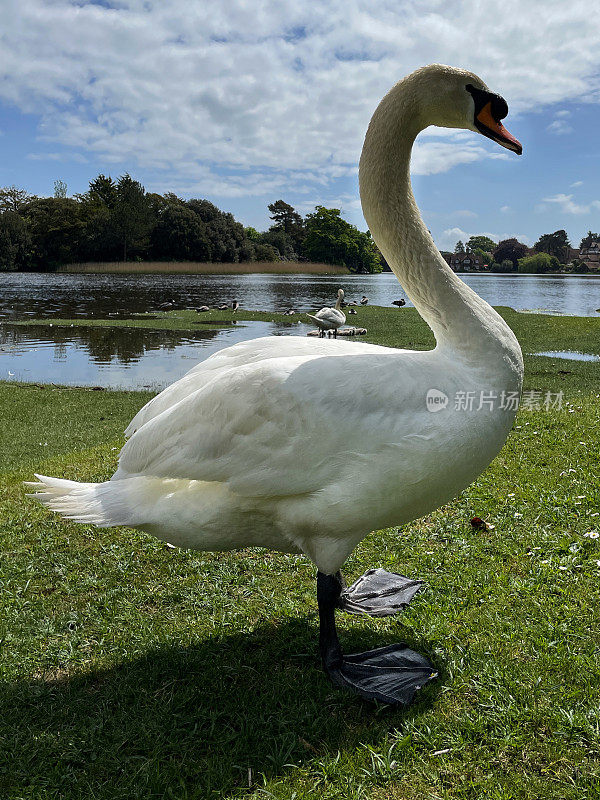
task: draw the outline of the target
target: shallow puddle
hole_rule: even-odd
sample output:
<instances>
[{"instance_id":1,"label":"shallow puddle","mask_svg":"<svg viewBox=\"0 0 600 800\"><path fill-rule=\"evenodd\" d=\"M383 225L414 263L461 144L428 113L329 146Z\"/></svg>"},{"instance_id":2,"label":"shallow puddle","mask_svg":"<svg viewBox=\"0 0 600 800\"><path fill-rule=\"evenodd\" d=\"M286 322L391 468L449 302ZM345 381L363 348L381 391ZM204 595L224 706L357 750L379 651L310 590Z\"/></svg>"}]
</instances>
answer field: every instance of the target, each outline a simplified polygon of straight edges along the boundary
<instances>
[{"instance_id":1,"label":"shallow puddle","mask_svg":"<svg viewBox=\"0 0 600 800\"><path fill-rule=\"evenodd\" d=\"M587 361L600 361L600 355L585 353L574 351L544 351L530 354L530 355L564 359L566 360Z\"/></svg>"},{"instance_id":2,"label":"shallow puddle","mask_svg":"<svg viewBox=\"0 0 600 800\"><path fill-rule=\"evenodd\" d=\"M180 378L197 363L223 348L244 340L272 335L306 335L307 325L261 322L242 322L230 328L218 330L169 331L132 328L41 325L24 326L0 324L0 379L4 380L133 389L149 388L158 390Z\"/></svg>"}]
</instances>

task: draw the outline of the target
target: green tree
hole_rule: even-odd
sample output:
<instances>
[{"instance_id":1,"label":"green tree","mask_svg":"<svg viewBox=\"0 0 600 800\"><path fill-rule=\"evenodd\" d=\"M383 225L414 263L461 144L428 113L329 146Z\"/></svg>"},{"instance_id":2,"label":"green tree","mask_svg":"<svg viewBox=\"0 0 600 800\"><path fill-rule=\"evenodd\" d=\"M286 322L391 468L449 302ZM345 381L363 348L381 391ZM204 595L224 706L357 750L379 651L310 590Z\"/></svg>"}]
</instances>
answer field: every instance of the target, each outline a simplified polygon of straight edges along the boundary
<instances>
[{"instance_id":1,"label":"green tree","mask_svg":"<svg viewBox=\"0 0 600 800\"><path fill-rule=\"evenodd\" d=\"M196 261L205 262L210 259L210 244L207 234L205 223L190 209L184 205L168 203L159 213L157 221L151 233L151 249L152 257L168 260Z\"/></svg>"},{"instance_id":2,"label":"green tree","mask_svg":"<svg viewBox=\"0 0 600 800\"><path fill-rule=\"evenodd\" d=\"M486 264L489 266L493 263L493 256L491 252L487 252L478 248L472 251L472 255L480 261L480 265L482 266Z\"/></svg>"},{"instance_id":3,"label":"green tree","mask_svg":"<svg viewBox=\"0 0 600 800\"><path fill-rule=\"evenodd\" d=\"M0 188L0 213L7 211L18 213L31 201L38 198L34 195L30 195L26 190L17 188L16 186L12 185L13 186Z\"/></svg>"},{"instance_id":4,"label":"green tree","mask_svg":"<svg viewBox=\"0 0 600 800\"><path fill-rule=\"evenodd\" d=\"M372 273L381 271L379 253L370 233L363 233L342 218L339 209L328 209L322 206L317 206L314 212L306 216L306 236L304 247L306 256L312 260L345 266L352 272L367 272Z\"/></svg>"},{"instance_id":5,"label":"green tree","mask_svg":"<svg viewBox=\"0 0 600 800\"><path fill-rule=\"evenodd\" d=\"M31 238L31 250L29 256L29 266L44 271L50 271L63 264L80 261L84 245L88 220L84 205L71 198L42 198L30 202L23 211L23 216L26 221Z\"/></svg>"},{"instance_id":6,"label":"green tree","mask_svg":"<svg viewBox=\"0 0 600 800\"><path fill-rule=\"evenodd\" d=\"M582 239L579 246L582 249L590 247L592 241L600 240L600 234L592 232L591 230L588 230L587 235L584 237Z\"/></svg>"},{"instance_id":7,"label":"green tree","mask_svg":"<svg viewBox=\"0 0 600 800\"><path fill-rule=\"evenodd\" d=\"M207 200L201 199L190 199L186 204L206 225L206 232L210 243L211 251L210 261L219 262L229 262L236 263L250 258L253 251L251 242L248 242L243 225L235 220L232 214L223 212Z\"/></svg>"},{"instance_id":8,"label":"green tree","mask_svg":"<svg viewBox=\"0 0 600 800\"><path fill-rule=\"evenodd\" d=\"M146 197L144 187L137 181L133 180L129 174L125 173L119 180L116 186L116 202L112 210L112 224L121 245L123 258L125 262L132 251L139 253L144 251L148 245L149 235L153 222L149 203Z\"/></svg>"},{"instance_id":9,"label":"green tree","mask_svg":"<svg viewBox=\"0 0 600 800\"><path fill-rule=\"evenodd\" d=\"M254 242L261 242L261 233L253 227L245 227L244 230L246 237L250 240Z\"/></svg>"},{"instance_id":10,"label":"green tree","mask_svg":"<svg viewBox=\"0 0 600 800\"><path fill-rule=\"evenodd\" d=\"M23 268L26 264L31 242L26 222L20 215L12 211L6 211L0 215L0 270L14 270Z\"/></svg>"},{"instance_id":11,"label":"green tree","mask_svg":"<svg viewBox=\"0 0 600 800\"><path fill-rule=\"evenodd\" d=\"M88 222L86 226L85 237L82 256L83 260L100 261L110 261L119 259L122 248L119 232L116 225L114 213L118 198L117 193L117 184L111 177L100 174L89 183L88 192L76 196L86 211Z\"/></svg>"},{"instance_id":12,"label":"green tree","mask_svg":"<svg viewBox=\"0 0 600 800\"><path fill-rule=\"evenodd\" d=\"M54 198L59 199L63 199L67 197L67 184L61 180L54 180Z\"/></svg>"},{"instance_id":13,"label":"green tree","mask_svg":"<svg viewBox=\"0 0 600 800\"><path fill-rule=\"evenodd\" d=\"M277 262L281 260L278 250L266 243L258 241L260 242L254 242L253 260L261 262Z\"/></svg>"},{"instance_id":14,"label":"green tree","mask_svg":"<svg viewBox=\"0 0 600 800\"><path fill-rule=\"evenodd\" d=\"M118 200L117 185L111 176L106 176L100 173L94 180L90 181L88 192L80 198L89 202L106 208L110 210L114 209Z\"/></svg>"},{"instance_id":15,"label":"green tree","mask_svg":"<svg viewBox=\"0 0 600 800\"><path fill-rule=\"evenodd\" d=\"M466 244L466 252L473 253L478 250L490 253L494 251L497 245L492 239L484 235L476 235L470 237Z\"/></svg>"},{"instance_id":16,"label":"green tree","mask_svg":"<svg viewBox=\"0 0 600 800\"><path fill-rule=\"evenodd\" d=\"M276 228L272 228L261 234L260 241L264 244L271 247L277 252L280 259L288 261L297 261L300 257L295 244L293 238L282 229Z\"/></svg>"},{"instance_id":17,"label":"green tree","mask_svg":"<svg viewBox=\"0 0 600 800\"><path fill-rule=\"evenodd\" d=\"M518 271L524 273L545 273L559 270L560 264L557 257L544 252L539 252L529 256L519 259L518 264Z\"/></svg>"},{"instance_id":18,"label":"green tree","mask_svg":"<svg viewBox=\"0 0 600 800\"><path fill-rule=\"evenodd\" d=\"M565 263L568 257L570 246L568 236L565 230L561 229L554 232L542 235L534 245L535 252L544 252L556 257L560 263Z\"/></svg>"},{"instance_id":19,"label":"green tree","mask_svg":"<svg viewBox=\"0 0 600 800\"><path fill-rule=\"evenodd\" d=\"M279 200L267 206L273 223L270 230L284 231L291 239L294 245L294 248L299 254L306 234L305 227L305 223L302 217L293 207L282 200Z\"/></svg>"},{"instance_id":20,"label":"green tree","mask_svg":"<svg viewBox=\"0 0 600 800\"><path fill-rule=\"evenodd\" d=\"M505 260L510 260L513 265L513 269L518 269L518 260L526 255L529 248L524 244L520 242L515 238L510 238L500 242L493 252L493 258L496 263L500 263Z\"/></svg>"},{"instance_id":21,"label":"green tree","mask_svg":"<svg viewBox=\"0 0 600 800\"><path fill-rule=\"evenodd\" d=\"M465 247L463 241L459 239L455 246L454 253L456 254L460 254L465 253Z\"/></svg>"}]
</instances>

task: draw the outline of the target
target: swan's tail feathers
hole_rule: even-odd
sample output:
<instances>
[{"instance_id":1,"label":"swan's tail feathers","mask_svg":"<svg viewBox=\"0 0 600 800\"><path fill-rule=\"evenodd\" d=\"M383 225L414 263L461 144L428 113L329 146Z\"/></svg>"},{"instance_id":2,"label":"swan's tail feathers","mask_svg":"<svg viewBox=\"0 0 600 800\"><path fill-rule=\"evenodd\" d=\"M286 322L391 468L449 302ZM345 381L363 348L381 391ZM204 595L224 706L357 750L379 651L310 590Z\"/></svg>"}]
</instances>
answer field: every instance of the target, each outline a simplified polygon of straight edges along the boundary
<instances>
[{"instance_id":1,"label":"swan's tail feathers","mask_svg":"<svg viewBox=\"0 0 600 800\"><path fill-rule=\"evenodd\" d=\"M99 483L83 483L35 474L38 481L25 484L37 490L27 496L32 497L64 517L79 522L104 527L133 525L131 487L128 480Z\"/></svg>"},{"instance_id":2,"label":"swan's tail feathers","mask_svg":"<svg viewBox=\"0 0 600 800\"><path fill-rule=\"evenodd\" d=\"M314 315L310 314L307 313L307 316L316 321L317 325L321 325L322 327L323 322L320 318Z\"/></svg>"}]
</instances>

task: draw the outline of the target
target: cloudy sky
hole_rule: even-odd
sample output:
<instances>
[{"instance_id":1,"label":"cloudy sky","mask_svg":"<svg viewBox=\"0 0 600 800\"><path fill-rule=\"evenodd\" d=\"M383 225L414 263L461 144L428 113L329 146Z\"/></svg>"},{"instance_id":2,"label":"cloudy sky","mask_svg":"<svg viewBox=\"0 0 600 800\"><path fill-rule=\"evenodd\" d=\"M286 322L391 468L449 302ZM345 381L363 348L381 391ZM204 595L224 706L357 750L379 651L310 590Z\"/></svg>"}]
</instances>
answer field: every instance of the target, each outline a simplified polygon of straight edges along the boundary
<instances>
[{"instance_id":1,"label":"cloudy sky","mask_svg":"<svg viewBox=\"0 0 600 800\"><path fill-rule=\"evenodd\" d=\"M244 222L264 230L269 223L266 204L281 197L304 213L319 203L341 208L345 217L364 229L357 188L357 164L366 125L381 96L402 76L425 63L440 62L471 69L509 102L508 129L525 145L521 159L477 134L430 129L420 136L412 159L416 198L440 248L448 247L474 233L485 233L496 239L514 235L531 244L542 233L565 227L576 245L588 228L600 229L600 1L506 0L502 2L474 0L323 0L303 3L287 0L2 0L0 67L0 185L16 184L40 195L51 195L55 178L66 181L70 194L86 190L88 181L101 171L115 176L128 171L151 191L175 191L184 197L206 197Z\"/></svg>"}]
</instances>

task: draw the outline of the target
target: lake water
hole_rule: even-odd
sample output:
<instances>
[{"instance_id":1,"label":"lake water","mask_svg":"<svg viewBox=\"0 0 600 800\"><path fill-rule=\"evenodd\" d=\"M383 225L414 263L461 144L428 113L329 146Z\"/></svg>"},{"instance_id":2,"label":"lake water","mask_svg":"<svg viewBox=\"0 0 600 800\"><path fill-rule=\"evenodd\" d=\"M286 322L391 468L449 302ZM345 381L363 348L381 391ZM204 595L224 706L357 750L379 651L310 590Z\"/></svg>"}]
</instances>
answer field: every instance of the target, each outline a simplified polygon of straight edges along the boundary
<instances>
[{"instance_id":1,"label":"lake water","mask_svg":"<svg viewBox=\"0 0 600 800\"><path fill-rule=\"evenodd\" d=\"M308 326L293 318L283 323L241 322L228 329L185 332L50 326L15 326L10 321L27 318L124 318L138 313L159 311L167 303L173 308L190 308L238 299L243 308L282 311L291 307L301 312L332 304L339 286L344 288L348 300L359 300L364 293L374 305L390 306L393 300L405 296L394 275L362 276L244 275L240 276L140 275L133 276L105 275L0 274L0 379L109 387L159 389L178 379L195 364L218 350L245 339L280 334L305 335ZM519 310L542 310L554 313L595 316L600 306L600 277L517 276L505 275L468 275L461 277L492 305L509 305Z\"/></svg>"},{"instance_id":2,"label":"lake water","mask_svg":"<svg viewBox=\"0 0 600 800\"><path fill-rule=\"evenodd\" d=\"M576 351L570 351L546 351L534 353L531 355L541 356L551 358L557 358L566 360L585 361L600 361L600 356L596 354L584 353Z\"/></svg>"},{"instance_id":3,"label":"lake water","mask_svg":"<svg viewBox=\"0 0 600 800\"><path fill-rule=\"evenodd\" d=\"M243 308L281 311L291 307L302 312L334 303L338 286L344 288L348 300L359 300L364 293L372 304L388 306L395 300L406 295L393 274L336 276L270 275L209 276L205 275L66 275L31 273L0 274L0 318L46 317L57 316L64 318L126 316L133 313L158 311L164 303L172 303L174 308L198 307L205 304L210 306L237 299ZM507 305L519 310L539 310L581 316L595 316L600 306L600 276L583 277L473 274L460 277L491 305Z\"/></svg>"}]
</instances>

